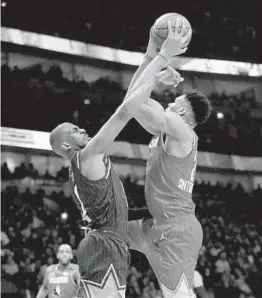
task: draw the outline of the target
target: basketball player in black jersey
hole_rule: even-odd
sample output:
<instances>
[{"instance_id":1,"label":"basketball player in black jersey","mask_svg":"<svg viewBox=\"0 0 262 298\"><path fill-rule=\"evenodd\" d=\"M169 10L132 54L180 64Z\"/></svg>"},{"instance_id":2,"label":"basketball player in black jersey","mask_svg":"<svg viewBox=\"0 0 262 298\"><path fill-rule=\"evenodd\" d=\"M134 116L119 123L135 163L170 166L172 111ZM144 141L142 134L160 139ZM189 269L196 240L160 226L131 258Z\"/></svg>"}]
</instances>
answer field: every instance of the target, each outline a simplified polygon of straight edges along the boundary
<instances>
[{"instance_id":1,"label":"basketball player in black jersey","mask_svg":"<svg viewBox=\"0 0 262 298\"><path fill-rule=\"evenodd\" d=\"M81 276L80 287L77 295L83 297L108 298L125 297L126 280L130 257L128 249L127 231L128 213L128 204L122 184L106 154L107 150L120 132L135 113L144 100L148 97L159 81L172 84L174 75L173 70L170 68L157 74L150 80L131 94L126 99L95 136L91 138L87 135L86 131L70 123L63 123L56 127L50 134L50 143L54 151L61 156L70 161L69 180L74 200L82 214L82 219L88 223L90 230L88 234L79 245L77 256Z\"/></svg>"}]
</instances>

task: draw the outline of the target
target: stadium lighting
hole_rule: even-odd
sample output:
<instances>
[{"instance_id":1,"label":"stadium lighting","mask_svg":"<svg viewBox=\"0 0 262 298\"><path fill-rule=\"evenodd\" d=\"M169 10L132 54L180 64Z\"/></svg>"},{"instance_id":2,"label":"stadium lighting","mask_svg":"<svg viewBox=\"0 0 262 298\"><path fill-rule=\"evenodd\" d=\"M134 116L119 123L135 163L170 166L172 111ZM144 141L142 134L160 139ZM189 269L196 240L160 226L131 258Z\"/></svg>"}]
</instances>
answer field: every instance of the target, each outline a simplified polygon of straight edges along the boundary
<instances>
[{"instance_id":1,"label":"stadium lighting","mask_svg":"<svg viewBox=\"0 0 262 298\"><path fill-rule=\"evenodd\" d=\"M63 212L61 215L61 219L63 220L67 220L68 218L68 213L67 212Z\"/></svg>"},{"instance_id":2,"label":"stadium lighting","mask_svg":"<svg viewBox=\"0 0 262 298\"><path fill-rule=\"evenodd\" d=\"M224 114L220 112L217 113L217 118L219 119L223 119L224 118Z\"/></svg>"}]
</instances>

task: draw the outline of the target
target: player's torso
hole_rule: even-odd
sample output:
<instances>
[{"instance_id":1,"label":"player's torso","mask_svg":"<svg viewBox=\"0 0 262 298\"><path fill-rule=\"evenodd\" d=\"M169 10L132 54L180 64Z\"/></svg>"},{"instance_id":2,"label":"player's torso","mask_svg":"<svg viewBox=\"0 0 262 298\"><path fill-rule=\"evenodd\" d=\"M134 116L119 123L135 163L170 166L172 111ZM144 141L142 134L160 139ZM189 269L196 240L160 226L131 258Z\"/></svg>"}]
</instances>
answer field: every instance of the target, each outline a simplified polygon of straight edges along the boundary
<instances>
[{"instance_id":1,"label":"player's torso","mask_svg":"<svg viewBox=\"0 0 262 298\"><path fill-rule=\"evenodd\" d=\"M127 230L128 212L128 205L124 189L122 183L117 175L109 158L107 160L105 177L95 181L91 181L82 175L79 169L78 163L79 163L77 154L71 160L69 172L69 180L73 198L76 204L81 211L83 220L87 221L91 228L96 229L102 227L106 227L115 229L125 234Z\"/></svg>"},{"instance_id":2,"label":"player's torso","mask_svg":"<svg viewBox=\"0 0 262 298\"><path fill-rule=\"evenodd\" d=\"M195 205L192 200L192 193L196 169L197 147L197 135L194 136L194 140L193 149L187 157L183 158L179 158L172 156L165 150L164 145L163 136L161 135L153 138L149 146L149 155L146 168L145 194L147 203L151 213L156 218L170 218L186 214L194 213Z\"/></svg>"},{"instance_id":3,"label":"player's torso","mask_svg":"<svg viewBox=\"0 0 262 298\"><path fill-rule=\"evenodd\" d=\"M60 271L58 271L58 265L53 265L48 275L48 297L51 298L71 298L75 296L76 296L77 285L73 278L73 269L71 264L68 270Z\"/></svg>"}]
</instances>

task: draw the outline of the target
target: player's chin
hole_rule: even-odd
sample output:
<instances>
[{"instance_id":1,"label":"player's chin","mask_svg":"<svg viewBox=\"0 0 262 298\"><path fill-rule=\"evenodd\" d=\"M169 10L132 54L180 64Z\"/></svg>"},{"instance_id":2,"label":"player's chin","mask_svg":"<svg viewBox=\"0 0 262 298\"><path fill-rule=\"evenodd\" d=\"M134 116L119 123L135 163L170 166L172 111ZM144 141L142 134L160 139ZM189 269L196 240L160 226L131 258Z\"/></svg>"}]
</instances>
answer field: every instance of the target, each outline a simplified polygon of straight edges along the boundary
<instances>
[{"instance_id":1,"label":"player's chin","mask_svg":"<svg viewBox=\"0 0 262 298\"><path fill-rule=\"evenodd\" d=\"M67 259L62 259L60 260L63 265L65 265L69 263L69 260Z\"/></svg>"}]
</instances>

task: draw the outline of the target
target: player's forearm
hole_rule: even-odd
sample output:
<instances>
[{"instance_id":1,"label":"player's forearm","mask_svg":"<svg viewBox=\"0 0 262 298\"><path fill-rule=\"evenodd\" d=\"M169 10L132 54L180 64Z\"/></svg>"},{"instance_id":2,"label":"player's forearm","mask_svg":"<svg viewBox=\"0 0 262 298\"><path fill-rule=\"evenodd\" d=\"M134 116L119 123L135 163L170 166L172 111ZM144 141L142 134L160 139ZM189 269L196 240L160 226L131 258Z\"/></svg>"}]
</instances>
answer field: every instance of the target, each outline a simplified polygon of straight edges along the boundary
<instances>
[{"instance_id":1,"label":"player's forearm","mask_svg":"<svg viewBox=\"0 0 262 298\"><path fill-rule=\"evenodd\" d=\"M164 113L165 113L164 109L159 103L154 100L150 98L148 98L140 107L136 112L135 117L136 120L140 123L142 122L145 126L149 125L152 131L153 130L154 131L154 135L158 134L162 127L165 120Z\"/></svg>"},{"instance_id":2,"label":"player's forearm","mask_svg":"<svg viewBox=\"0 0 262 298\"><path fill-rule=\"evenodd\" d=\"M41 287L38 293L36 298L45 298L48 294L48 289L46 287L42 286Z\"/></svg>"},{"instance_id":3,"label":"player's forearm","mask_svg":"<svg viewBox=\"0 0 262 298\"><path fill-rule=\"evenodd\" d=\"M129 113L130 117L135 117L136 114L139 109L144 102L148 100L152 91L156 84L156 79L153 75L151 79L146 81L143 85L138 88L133 92L130 93L130 94L121 105L123 109Z\"/></svg>"},{"instance_id":4,"label":"player's forearm","mask_svg":"<svg viewBox=\"0 0 262 298\"><path fill-rule=\"evenodd\" d=\"M156 80L150 80L134 92L119 106L117 110L103 126L99 131L90 141L82 151L81 155L84 160L89 159L97 155L107 152L108 148L131 118L133 118L135 114L136 110L138 110L140 106L146 99L152 91Z\"/></svg>"},{"instance_id":5,"label":"player's forearm","mask_svg":"<svg viewBox=\"0 0 262 298\"><path fill-rule=\"evenodd\" d=\"M153 78L156 73L160 72L167 62L165 58L162 57L164 56L158 55L152 60L152 61L148 63L149 59L148 60L145 60L145 62L144 67L147 63L147 65L144 69L140 75L136 80L132 87L133 88L129 88L128 95L132 94L133 92L139 88L149 80Z\"/></svg>"},{"instance_id":6,"label":"player's forearm","mask_svg":"<svg viewBox=\"0 0 262 298\"><path fill-rule=\"evenodd\" d=\"M126 96L128 96L132 90L134 85L142 73L149 64L149 63L154 59L150 57L145 54L144 58L142 63L136 71L130 83Z\"/></svg>"}]
</instances>

